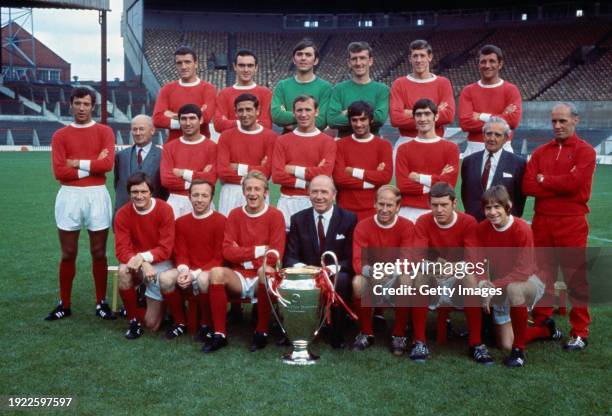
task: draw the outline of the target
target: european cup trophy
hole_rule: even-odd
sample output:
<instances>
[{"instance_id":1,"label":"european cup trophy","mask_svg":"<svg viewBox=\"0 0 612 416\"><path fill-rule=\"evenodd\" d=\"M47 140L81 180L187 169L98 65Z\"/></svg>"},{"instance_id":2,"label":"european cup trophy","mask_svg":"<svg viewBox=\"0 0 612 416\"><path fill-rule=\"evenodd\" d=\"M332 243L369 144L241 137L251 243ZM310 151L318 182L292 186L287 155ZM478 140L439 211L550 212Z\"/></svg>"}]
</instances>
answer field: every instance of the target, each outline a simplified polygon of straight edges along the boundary
<instances>
[{"instance_id":1,"label":"european cup trophy","mask_svg":"<svg viewBox=\"0 0 612 416\"><path fill-rule=\"evenodd\" d=\"M283 363L295 365L310 365L316 363L317 357L310 353L308 348L310 343L317 334L327 319L330 307L335 295L335 287L330 278L332 274L323 260L328 256L332 258L335 264L335 271L339 269L337 256L331 251L324 252L321 257L321 267L310 266L292 267L280 269L279 253L275 250L269 250L264 256L273 255L278 259L275 277L266 276L265 281L267 289L268 299L272 305L272 311L282 330L290 341L292 345L292 351L283 356ZM281 317L277 314L273 304L273 299L277 300Z\"/></svg>"}]
</instances>

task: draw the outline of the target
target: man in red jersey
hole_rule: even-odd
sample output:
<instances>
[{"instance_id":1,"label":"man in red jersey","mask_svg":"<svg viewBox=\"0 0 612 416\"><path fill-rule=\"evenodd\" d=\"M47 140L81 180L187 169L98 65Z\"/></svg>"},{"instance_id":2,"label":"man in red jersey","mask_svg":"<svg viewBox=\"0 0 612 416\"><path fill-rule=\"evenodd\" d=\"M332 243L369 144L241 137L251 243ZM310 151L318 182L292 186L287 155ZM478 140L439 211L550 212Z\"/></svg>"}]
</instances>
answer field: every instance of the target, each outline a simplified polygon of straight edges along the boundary
<instances>
[{"instance_id":1,"label":"man in red jersey","mask_svg":"<svg viewBox=\"0 0 612 416\"><path fill-rule=\"evenodd\" d=\"M588 203L591 195L592 181L596 164L596 155L593 147L577 136L576 129L579 119L575 106L570 103L559 103L553 107L551 117L554 139L536 149L528 163L523 181L523 193L535 197L535 212L532 225L536 247L554 247L558 250L549 250L537 259L547 287L547 295L542 305L535 308L533 315L535 326L529 330L528 339L541 338L560 339L561 335L552 319L552 291L560 265L567 286L572 306L569 317L571 328L570 336L564 347L568 350L582 350L586 347L591 319L587 305L588 297L588 286L585 265L585 256L584 249L587 245L588 227L586 215L589 211Z\"/></svg>"},{"instance_id":2,"label":"man in red jersey","mask_svg":"<svg viewBox=\"0 0 612 416\"><path fill-rule=\"evenodd\" d=\"M438 116L437 108L434 102L428 99L419 99L413 107L413 113L419 135L414 140L406 142L398 148L395 163L396 184L402 193L402 207L399 214L413 222L421 215L429 211L429 200L428 196L431 186L438 182L445 182L454 187L458 178L459 168L459 151L457 145L438 136L435 130L435 121Z\"/></svg>"},{"instance_id":3,"label":"man in red jersey","mask_svg":"<svg viewBox=\"0 0 612 416\"><path fill-rule=\"evenodd\" d=\"M412 68L411 73L394 81L391 88L390 107L390 121L392 126L399 129L400 135L394 147L395 151L403 143L417 137L418 131L413 113L413 106L420 98L427 98L433 101L438 109L438 117L435 123L436 134L440 137L444 137L444 126L453 122L455 111L455 101L451 82L446 78L432 73L430 67L433 57L431 45L425 40L418 39L412 42L409 46L410 55L409 57Z\"/></svg>"},{"instance_id":4,"label":"man in red jersey","mask_svg":"<svg viewBox=\"0 0 612 416\"><path fill-rule=\"evenodd\" d=\"M476 287L476 278L474 272L468 262L473 262L469 252L477 246L475 231L477 224L472 216L456 211L457 203L455 191L447 182L437 182L431 189L429 199L432 212L419 217L416 223L416 235L415 246L425 252L423 258L431 260L440 266L440 270L454 270L454 272L424 274L417 285L427 284L431 287L441 287L456 288L459 292L450 296L441 296L436 299L435 307L441 308L452 306L463 306L469 331L469 353L475 362L487 365L494 363L485 344L481 340L481 328L482 320L479 296L465 296L460 294L463 287L472 289ZM428 306L418 305L413 309L414 335L415 345L410 356L413 360L426 359L428 355L425 330ZM430 265L435 269L435 264Z\"/></svg>"},{"instance_id":5,"label":"man in red jersey","mask_svg":"<svg viewBox=\"0 0 612 416\"><path fill-rule=\"evenodd\" d=\"M314 124L319 111L317 102L313 97L306 95L300 95L293 101L293 110L297 123L297 128L291 132L283 135L278 138L275 145L272 162L272 181L281 186L281 193L277 206L284 216L287 231L289 229L291 216L296 213L311 206L307 189L308 182L316 176L323 175L332 176L336 152L336 146L333 139L320 131Z\"/></svg>"},{"instance_id":6,"label":"man in red jersey","mask_svg":"<svg viewBox=\"0 0 612 416\"><path fill-rule=\"evenodd\" d=\"M236 83L232 86L222 89L216 99L216 110L214 118L214 126L216 131L220 133L226 130L239 127L239 117L235 110L235 101L237 97L243 94L250 94L257 97L259 103L258 107L257 122L261 125L268 129L272 129L272 122L270 112L270 105L272 97L272 93L270 89L256 84L254 80L258 67L258 60L254 53L248 50L242 49L237 52L234 59L233 67L236 74Z\"/></svg>"},{"instance_id":7,"label":"man in red jersey","mask_svg":"<svg viewBox=\"0 0 612 416\"><path fill-rule=\"evenodd\" d=\"M506 367L523 367L525 363L526 332L528 327L528 310L544 295L544 284L534 273L536 269L533 248L533 235L530 227L525 221L510 214L512 203L504 185L496 185L486 190L482 197L482 201L486 219L477 226L476 233L479 245L484 251L489 270L488 278L481 278L478 284L480 289L495 290L483 299L486 313L490 311L489 304L493 303L492 313L496 327L498 346L511 352L504 360Z\"/></svg>"},{"instance_id":8,"label":"man in red jersey","mask_svg":"<svg viewBox=\"0 0 612 416\"><path fill-rule=\"evenodd\" d=\"M361 351L374 344L374 332L372 322L372 307L363 306L362 299L370 286L368 280L373 278L371 271L372 265L362 258L362 250L367 248L372 249L412 247L415 233L413 223L399 216L401 196L399 189L392 185L383 185L376 192L375 206L376 214L363 220L358 223L353 236L353 268L356 274L353 280L354 303L359 317L360 331L353 344L353 350ZM391 350L394 355L399 356L403 354L407 345L405 333L405 329L409 315L407 307L395 306L395 321L392 331ZM410 281L402 276L402 283L407 285Z\"/></svg>"},{"instance_id":9,"label":"man in red jersey","mask_svg":"<svg viewBox=\"0 0 612 416\"><path fill-rule=\"evenodd\" d=\"M141 323L155 332L159 327L163 316L162 299L159 282L160 274L172 268L171 258L174 241L175 224L171 207L161 199L152 198L153 185L151 180L144 172L137 172L128 179L127 188L130 195L131 203L124 205L116 214L114 223L116 256L120 263L119 270L119 292L123 301L130 324L125 336L129 339L135 339L141 336L143 332ZM144 315L137 305L137 297L134 285L146 284L147 307Z\"/></svg>"},{"instance_id":10,"label":"man in red jersey","mask_svg":"<svg viewBox=\"0 0 612 416\"><path fill-rule=\"evenodd\" d=\"M210 138L209 124L215 113L215 107L216 91L214 86L198 77L198 60L195 52L191 47L181 46L174 53L175 64L179 75L179 80L170 82L161 88L154 108L153 117L155 127L169 130L167 142L177 139L182 135L178 112L184 104L192 103L198 106L202 115L202 122L200 128L201 134Z\"/></svg>"},{"instance_id":11,"label":"man in red jersey","mask_svg":"<svg viewBox=\"0 0 612 416\"><path fill-rule=\"evenodd\" d=\"M193 180L202 179L212 184L216 183L216 161L217 145L211 140L200 133L200 125L203 121L202 114L199 107L194 104L186 104L179 109L178 115L183 135L178 139L166 144L163 149L160 167L161 183L170 193L167 203L172 207L176 219L191 212L192 207L188 197L188 190Z\"/></svg>"},{"instance_id":12,"label":"man in red jersey","mask_svg":"<svg viewBox=\"0 0 612 416\"><path fill-rule=\"evenodd\" d=\"M74 122L56 132L52 139L52 164L54 175L61 184L55 203L55 218L58 230L61 250L61 259L59 270L60 301L45 319L51 321L71 316L71 296L73 280L76 273L76 261L80 231L83 225L87 227L89 236L92 267L96 293L96 315L103 319L116 319L106 302L107 274L106 244L112 216L112 208L110 196L105 186L106 180L105 174L113 169L115 139L111 129L92 120L92 115L95 105L96 95L92 90L82 87L73 89L70 99Z\"/></svg>"},{"instance_id":13,"label":"man in red jersey","mask_svg":"<svg viewBox=\"0 0 612 416\"><path fill-rule=\"evenodd\" d=\"M160 274L161 293L174 319L174 325L166 333L166 339L173 339L185 333L186 329L186 320L183 308L183 297L180 292L183 291L188 299L193 296L197 296L197 300L200 307L200 328L195 338L203 341L212 330L208 290L210 269L223 265L222 245L226 218L212 209L212 201L214 194L214 186L202 179L195 179L192 183L189 190L189 196L193 209L191 215L184 215L176 221L175 228L174 259L176 267Z\"/></svg>"},{"instance_id":14,"label":"man in red jersey","mask_svg":"<svg viewBox=\"0 0 612 416\"><path fill-rule=\"evenodd\" d=\"M504 63L503 52L495 45L484 45L479 52L479 69L481 77L479 81L468 85L461 91L459 103L459 118L460 126L468 135L468 144L463 157L484 149L483 125L493 116L502 117L513 130L519 126L522 110L522 104L521 95L518 88L500 77L500 72ZM504 145L504 150L513 152L509 139Z\"/></svg>"},{"instance_id":15,"label":"man in red jersey","mask_svg":"<svg viewBox=\"0 0 612 416\"><path fill-rule=\"evenodd\" d=\"M286 239L283 214L277 209L265 203L268 192L268 183L265 175L257 171L248 172L242 184L246 202L245 206L233 209L227 220L223 243L223 257L229 263L229 267L216 267L211 270L209 276L209 292L212 317L215 333L204 345L203 352L208 353L215 351L227 345L226 334L226 315L228 295L243 298L249 298L253 301L257 300L258 320L256 330L249 350L253 352L266 346L268 335L268 327L271 316L271 308L265 292L264 272L273 272L271 264L264 264L263 254L269 249L277 250L282 259Z\"/></svg>"},{"instance_id":16,"label":"man in red jersey","mask_svg":"<svg viewBox=\"0 0 612 416\"><path fill-rule=\"evenodd\" d=\"M375 193L380 186L387 184L391 181L393 172L392 159L392 147L389 142L371 133L370 129L373 118L373 109L367 102L357 101L348 106L348 115L353 134L336 141L336 158L333 178L338 190L338 206L356 213L359 221L375 214L376 210L372 203L375 199Z\"/></svg>"},{"instance_id":17,"label":"man in red jersey","mask_svg":"<svg viewBox=\"0 0 612 416\"><path fill-rule=\"evenodd\" d=\"M219 212L226 216L234 208L244 205L245 201L241 186L242 179L251 171L258 170L269 178L271 171L272 156L275 142L277 136L275 132L261 125L257 122L260 112L260 102L254 94L245 93L238 96L234 101L235 114L238 118L238 126L224 131L219 138L217 149L217 171L219 178L223 184L221 190L219 201Z\"/></svg>"}]
</instances>

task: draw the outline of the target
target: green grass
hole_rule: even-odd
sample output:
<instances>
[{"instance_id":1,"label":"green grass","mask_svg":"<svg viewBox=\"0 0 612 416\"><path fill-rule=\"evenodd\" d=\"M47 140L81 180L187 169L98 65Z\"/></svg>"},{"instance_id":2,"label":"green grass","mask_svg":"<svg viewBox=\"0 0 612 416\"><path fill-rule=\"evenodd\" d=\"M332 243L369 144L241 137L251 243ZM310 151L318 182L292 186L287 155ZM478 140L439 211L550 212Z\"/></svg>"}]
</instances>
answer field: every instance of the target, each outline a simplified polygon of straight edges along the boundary
<instances>
[{"instance_id":1,"label":"green grass","mask_svg":"<svg viewBox=\"0 0 612 416\"><path fill-rule=\"evenodd\" d=\"M432 358L426 365L416 365L405 357L398 359L387 352L385 339L380 335L374 347L362 353L332 351L325 343L317 342L314 348L321 353L321 363L311 368L296 368L284 365L278 359L283 350L273 345L253 355L246 350L252 329L249 324L229 328L230 347L205 357L187 337L171 342L160 339L161 335L149 332L133 343L123 339L126 321L102 322L93 317L93 286L86 233L82 236L73 296L73 317L59 322L42 321L57 299L57 268L59 249L53 215L53 203L58 186L51 174L49 153L0 153L0 215L2 273L1 310L3 314L0 396L71 396L77 400L73 413L90 415L113 414L376 414L575 414L612 414L610 393L612 350L612 308L601 306L593 309L591 344L584 353L568 354L552 343L538 343L527 346L528 367L520 370L509 370L500 365L502 351L492 350L498 364L491 368L478 367L466 357L464 340L452 340L448 346L439 346L432 342ZM591 234L601 238L612 239L612 227L610 223L612 167L597 168L590 218ZM558 318L561 328L568 331L567 319ZM611 245L599 240L590 240L591 246ZM113 242L110 238L108 251L109 259L113 259ZM278 190L274 187L271 201L276 202ZM526 217L531 217L531 202ZM460 326L460 314L454 314Z\"/></svg>"}]
</instances>

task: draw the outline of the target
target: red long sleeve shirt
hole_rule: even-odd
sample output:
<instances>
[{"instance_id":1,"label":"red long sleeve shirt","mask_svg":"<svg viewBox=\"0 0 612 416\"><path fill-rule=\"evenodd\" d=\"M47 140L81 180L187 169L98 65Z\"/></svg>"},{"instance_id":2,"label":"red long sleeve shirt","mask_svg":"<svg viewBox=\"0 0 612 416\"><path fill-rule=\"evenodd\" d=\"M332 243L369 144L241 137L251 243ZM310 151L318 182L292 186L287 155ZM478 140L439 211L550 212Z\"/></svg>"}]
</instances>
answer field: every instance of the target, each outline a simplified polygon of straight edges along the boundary
<instances>
[{"instance_id":1,"label":"red long sleeve shirt","mask_svg":"<svg viewBox=\"0 0 612 416\"><path fill-rule=\"evenodd\" d=\"M189 215L185 215L176 220L176 231L174 249L175 266L185 265L191 270L210 270L211 268L223 265L222 245L224 236L226 218L222 214L211 210L201 217L195 217L193 213Z\"/></svg>"},{"instance_id":2,"label":"red long sleeve shirt","mask_svg":"<svg viewBox=\"0 0 612 416\"><path fill-rule=\"evenodd\" d=\"M216 158L217 152L217 145L211 140L203 136L199 140L192 142L185 141L182 137L178 140L167 143L163 148L160 166L160 175L162 185L171 193L183 195L188 195L188 191L191 181L195 179L201 179L206 180L214 185L217 179L216 168L217 162ZM174 175L173 168L184 169L191 171L191 178L185 175L181 178ZM206 172L204 171L207 165L211 165L211 169Z\"/></svg>"},{"instance_id":3,"label":"red long sleeve shirt","mask_svg":"<svg viewBox=\"0 0 612 416\"><path fill-rule=\"evenodd\" d=\"M226 130L237 127L235 108L234 102L237 97L242 94L251 94L257 97L259 104L258 108L260 112L257 123L271 130L272 126L270 107L272 96L272 91L265 87L254 84L251 86L245 87L235 85L222 89L216 99L216 108L213 121L215 130L220 133Z\"/></svg>"}]
</instances>

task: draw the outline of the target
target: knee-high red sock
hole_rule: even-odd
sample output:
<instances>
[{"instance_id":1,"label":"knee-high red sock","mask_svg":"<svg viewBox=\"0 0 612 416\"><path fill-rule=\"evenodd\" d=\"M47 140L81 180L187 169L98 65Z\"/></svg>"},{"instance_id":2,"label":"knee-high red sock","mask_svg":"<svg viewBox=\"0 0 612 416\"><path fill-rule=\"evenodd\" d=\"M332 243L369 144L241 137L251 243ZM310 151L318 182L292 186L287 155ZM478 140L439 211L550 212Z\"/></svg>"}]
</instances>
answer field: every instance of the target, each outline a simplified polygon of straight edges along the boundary
<instances>
[{"instance_id":1,"label":"knee-high red sock","mask_svg":"<svg viewBox=\"0 0 612 416\"><path fill-rule=\"evenodd\" d=\"M525 346L525 334L527 329L528 317L528 311L526 306L516 306L510 308L511 323L514 334L514 341L512 347L517 348L524 350Z\"/></svg>"},{"instance_id":2,"label":"knee-high red sock","mask_svg":"<svg viewBox=\"0 0 612 416\"><path fill-rule=\"evenodd\" d=\"M412 309L413 336L414 341L426 342L426 336L425 332L428 308L427 306L417 306Z\"/></svg>"},{"instance_id":3,"label":"knee-high red sock","mask_svg":"<svg viewBox=\"0 0 612 416\"><path fill-rule=\"evenodd\" d=\"M360 327L360 332L367 335L373 335L373 331L372 318L373 308L369 307L361 306L361 298L356 297L354 300L355 309L357 313L359 319Z\"/></svg>"},{"instance_id":4,"label":"knee-high red sock","mask_svg":"<svg viewBox=\"0 0 612 416\"><path fill-rule=\"evenodd\" d=\"M256 329L257 332L267 333L268 332L270 317L271 319L271 307L267 298L266 291L267 289L263 283L258 283L257 292L257 305L258 319Z\"/></svg>"},{"instance_id":5,"label":"knee-high red sock","mask_svg":"<svg viewBox=\"0 0 612 416\"><path fill-rule=\"evenodd\" d=\"M548 338L551 334L549 329L545 326L531 326L533 327L528 326L526 329L525 338L525 343L529 343L535 340L540 339Z\"/></svg>"},{"instance_id":6,"label":"knee-high red sock","mask_svg":"<svg viewBox=\"0 0 612 416\"><path fill-rule=\"evenodd\" d=\"M198 329L199 325L199 302L197 297L193 294L192 290L188 289L187 291L182 291L182 295L183 299L187 298L187 314L186 316L188 332L191 334L195 333Z\"/></svg>"},{"instance_id":7,"label":"knee-high red sock","mask_svg":"<svg viewBox=\"0 0 612 416\"><path fill-rule=\"evenodd\" d=\"M106 298L107 288L107 258L105 257L102 259L96 260L92 262L92 272L94 280L96 295L96 303L99 304L102 300Z\"/></svg>"},{"instance_id":8,"label":"knee-high red sock","mask_svg":"<svg viewBox=\"0 0 612 416\"><path fill-rule=\"evenodd\" d=\"M198 296L198 301L200 309L200 325L205 325L211 327L212 325L210 305L210 297L208 293L204 293L200 292Z\"/></svg>"},{"instance_id":9,"label":"knee-high red sock","mask_svg":"<svg viewBox=\"0 0 612 416\"><path fill-rule=\"evenodd\" d=\"M210 306L213 324L216 332L225 335L227 334L226 326L227 296L224 284L209 284L209 292Z\"/></svg>"},{"instance_id":10,"label":"knee-high red sock","mask_svg":"<svg viewBox=\"0 0 612 416\"><path fill-rule=\"evenodd\" d=\"M119 293L122 299L125 308L127 313L128 320L136 319L141 323L143 318L138 316L142 314L137 311L137 296L136 291L133 286L128 289L119 289Z\"/></svg>"},{"instance_id":11,"label":"knee-high red sock","mask_svg":"<svg viewBox=\"0 0 612 416\"><path fill-rule=\"evenodd\" d=\"M182 297L178 290L173 290L172 292L166 293L162 293L165 301L173 317L176 324L185 325L185 317L183 301Z\"/></svg>"},{"instance_id":12,"label":"knee-high red sock","mask_svg":"<svg viewBox=\"0 0 612 416\"><path fill-rule=\"evenodd\" d=\"M481 336L482 320L482 315L481 308L477 307L465 307L464 311L468 327L469 334L468 343L470 347L478 346L478 345L482 344Z\"/></svg>"},{"instance_id":13,"label":"knee-high red sock","mask_svg":"<svg viewBox=\"0 0 612 416\"><path fill-rule=\"evenodd\" d=\"M442 345L446 344L448 340L447 327L447 320L451 312L451 308L442 306L437 308L436 313L437 313L436 322L437 322L436 327L436 340L438 344Z\"/></svg>"},{"instance_id":14,"label":"knee-high red sock","mask_svg":"<svg viewBox=\"0 0 612 416\"><path fill-rule=\"evenodd\" d=\"M65 308L70 308L71 304L71 295L73 282L76 272L76 265L75 260L61 260L59 267L59 276L60 298Z\"/></svg>"},{"instance_id":15,"label":"knee-high red sock","mask_svg":"<svg viewBox=\"0 0 612 416\"><path fill-rule=\"evenodd\" d=\"M392 331L392 336L396 336L403 337L405 336L405 331L407 323L409 316L409 307L395 307L395 318L394 325Z\"/></svg>"}]
</instances>

